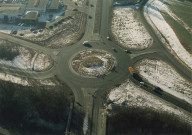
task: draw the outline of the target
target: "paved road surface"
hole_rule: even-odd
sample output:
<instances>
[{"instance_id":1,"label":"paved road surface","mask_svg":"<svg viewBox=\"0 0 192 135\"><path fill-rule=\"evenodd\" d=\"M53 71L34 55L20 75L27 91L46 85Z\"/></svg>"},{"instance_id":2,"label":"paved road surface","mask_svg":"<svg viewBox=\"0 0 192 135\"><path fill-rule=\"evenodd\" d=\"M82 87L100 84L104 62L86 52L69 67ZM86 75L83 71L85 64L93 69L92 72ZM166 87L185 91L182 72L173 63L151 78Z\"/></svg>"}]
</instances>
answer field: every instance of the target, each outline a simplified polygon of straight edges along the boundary
<instances>
[{"instance_id":1,"label":"paved road surface","mask_svg":"<svg viewBox=\"0 0 192 135\"><path fill-rule=\"evenodd\" d=\"M129 78L138 85L140 84L132 78L127 69L129 66L133 66L135 62L144 58L159 58L167 62L175 68L177 72L181 74L185 78L189 80L191 79L191 71L179 62L173 55L169 53L168 49L163 45L155 34L151 27L144 18L142 8L138 11L139 15L154 41L154 42L151 48L141 51L136 51L131 54L124 53L124 49L117 45L113 42L106 39L109 33L110 25L109 26L110 19L109 17L112 11L113 6L112 0L89 0L90 4L95 5L93 6L76 7L79 11L86 12L88 16L91 16L92 18L87 18L87 22L84 36L80 41L71 46L65 47L61 49L52 49L46 48L34 43L30 42L14 37L10 35L0 33L0 38L13 42L17 43L25 47L28 47L37 51L42 52L51 56L54 61L54 65L50 70L43 72L37 72L5 67L0 67L0 70L10 74L37 79L42 79L49 78L56 75L60 80L68 85L72 90L75 96L75 103L81 104L85 113L88 113L89 119L89 128L87 134L94 135L98 135L106 129L101 129L101 126L97 126L102 122L98 119L101 119L100 115L100 110L102 109L103 99L106 95L106 92L118 84ZM89 78L83 77L73 72L70 65L72 57L80 51L88 48L82 45L83 41L89 41L92 46L92 49L101 49L110 52L117 59L117 63L116 71L118 72L113 72L103 78ZM161 96L151 90L151 88L143 88L152 94L177 106L186 111L191 112L191 105L188 104L165 92ZM102 11L100 15L96 17L97 8ZM102 7L97 7L97 2L101 2ZM110 48L114 48L118 51L116 53ZM80 108L78 104L75 104L75 107ZM73 4L70 4L70 7L73 7ZM94 29L100 29L95 32ZM95 22L100 24L96 25L95 26Z\"/></svg>"}]
</instances>

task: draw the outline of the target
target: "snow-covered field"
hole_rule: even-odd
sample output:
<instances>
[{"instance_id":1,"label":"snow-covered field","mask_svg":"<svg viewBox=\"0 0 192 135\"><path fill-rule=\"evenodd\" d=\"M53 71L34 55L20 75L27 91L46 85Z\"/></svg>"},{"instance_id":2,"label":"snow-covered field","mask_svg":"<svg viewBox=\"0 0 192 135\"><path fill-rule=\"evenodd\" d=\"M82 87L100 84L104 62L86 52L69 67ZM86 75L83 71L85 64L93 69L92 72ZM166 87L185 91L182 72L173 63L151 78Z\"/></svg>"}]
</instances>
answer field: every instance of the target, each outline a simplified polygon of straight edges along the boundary
<instances>
[{"instance_id":1,"label":"snow-covered field","mask_svg":"<svg viewBox=\"0 0 192 135\"><path fill-rule=\"evenodd\" d=\"M19 53L13 60L8 60L0 59L0 65L3 65L18 68L22 69L31 70L40 71L45 70L51 67L52 65L52 59L47 55L40 53L37 52L23 47L18 46L13 43L7 42L3 40L1 40L0 43L0 48L2 44L3 45L10 44L8 45L14 44L15 49L17 49Z\"/></svg>"},{"instance_id":2,"label":"snow-covered field","mask_svg":"<svg viewBox=\"0 0 192 135\"><path fill-rule=\"evenodd\" d=\"M36 58L34 62L34 70L37 71L41 71L46 69L50 67L51 67L52 63L52 59L46 55L42 53L39 53Z\"/></svg>"},{"instance_id":3,"label":"snow-covered field","mask_svg":"<svg viewBox=\"0 0 192 135\"><path fill-rule=\"evenodd\" d=\"M32 86L34 83L31 83L31 81L30 79L25 79L27 78L15 76L4 72L0 72L0 80L7 81L17 84L19 84L25 86ZM33 82L35 81L35 85L41 85L52 86L56 86L56 84L60 84L54 79L55 80L51 79L45 79L41 80L33 80L32 81Z\"/></svg>"},{"instance_id":4,"label":"snow-covered field","mask_svg":"<svg viewBox=\"0 0 192 135\"><path fill-rule=\"evenodd\" d=\"M167 39L168 43L164 43L168 46L169 49L170 47L179 58L182 62L186 64L188 67L192 69L192 54L189 53L183 46L180 42L170 25L166 22L162 15L160 11L161 9L165 9L163 10L170 13L167 14L172 15L173 19L174 18L176 18L173 14L172 12L168 12L171 10L166 10L165 5L164 5L162 0L149 0L146 4L144 9L146 18L149 22L151 25L152 23L153 28L157 30Z\"/></svg>"},{"instance_id":5,"label":"snow-covered field","mask_svg":"<svg viewBox=\"0 0 192 135\"><path fill-rule=\"evenodd\" d=\"M192 34L192 31L191 26L189 26L181 19L176 15L169 9L168 4L165 4L171 1L169 0L159 0L161 1L156 1L156 5L158 5L155 7L159 7L158 8L161 12L165 12L165 13L169 14L170 18L171 16L172 18L183 26L184 26L185 29L188 30L189 33ZM179 1L172 1L173 3L177 3Z\"/></svg>"},{"instance_id":6,"label":"snow-covered field","mask_svg":"<svg viewBox=\"0 0 192 135\"><path fill-rule=\"evenodd\" d=\"M165 91L177 97L186 101L191 104L192 104L192 83L185 79L180 75L169 65L161 60L149 59L145 59L140 61L135 65L136 70L141 76L143 78L148 82L152 84L161 88Z\"/></svg>"},{"instance_id":7,"label":"snow-covered field","mask_svg":"<svg viewBox=\"0 0 192 135\"><path fill-rule=\"evenodd\" d=\"M168 103L165 101L160 99L160 98L153 96L149 93L144 90L142 90L139 86L135 85L132 81L128 80L126 82L120 85L120 86L113 89L111 91L108 96L109 99L113 101L115 101L116 104L122 104L123 102L127 102L128 104L128 106L132 106L148 108L154 109L158 111L163 111L174 114L182 120L186 121L190 123L191 123L191 115L186 112L173 105Z\"/></svg>"},{"instance_id":8,"label":"snow-covered field","mask_svg":"<svg viewBox=\"0 0 192 135\"><path fill-rule=\"evenodd\" d=\"M8 81L14 83L20 84L24 86L29 86L29 85L28 81L22 78L15 76L0 72L0 80Z\"/></svg>"},{"instance_id":9,"label":"snow-covered field","mask_svg":"<svg viewBox=\"0 0 192 135\"><path fill-rule=\"evenodd\" d=\"M112 33L117 41L123 46L130 49L141 50L147 48L151 45L153 41L151 37L148 33L146 29L141 22L137 16L136 7L132 6L118 6L114 8L113 12L112 25L111 27Z\"/></svg>"}]
</instances>

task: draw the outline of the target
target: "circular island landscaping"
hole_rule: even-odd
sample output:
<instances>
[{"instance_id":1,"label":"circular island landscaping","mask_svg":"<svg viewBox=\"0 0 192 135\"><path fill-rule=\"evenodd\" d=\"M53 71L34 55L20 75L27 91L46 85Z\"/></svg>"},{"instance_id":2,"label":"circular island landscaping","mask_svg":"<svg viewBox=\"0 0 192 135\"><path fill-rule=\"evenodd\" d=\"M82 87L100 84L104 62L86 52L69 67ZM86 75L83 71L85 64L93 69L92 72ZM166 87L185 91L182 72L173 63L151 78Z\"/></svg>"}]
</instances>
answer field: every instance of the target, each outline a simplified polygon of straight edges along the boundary
<instances>
[{"instance_id":1,"label":"circular island landscaping","mask_svg":"<svg viewBox=\"0 0 192 135\"><path fill-rule=\"evenodd\" d=\"M71 64L74 71L79 74L86 77L102 77L106 75L112 71L115 71L116 61L116 60L111 54L107 52L102 50L98 50L88 49L89 50L84 50L80 52L74 57L73 58Z\"/></svg>"}]
</instances>

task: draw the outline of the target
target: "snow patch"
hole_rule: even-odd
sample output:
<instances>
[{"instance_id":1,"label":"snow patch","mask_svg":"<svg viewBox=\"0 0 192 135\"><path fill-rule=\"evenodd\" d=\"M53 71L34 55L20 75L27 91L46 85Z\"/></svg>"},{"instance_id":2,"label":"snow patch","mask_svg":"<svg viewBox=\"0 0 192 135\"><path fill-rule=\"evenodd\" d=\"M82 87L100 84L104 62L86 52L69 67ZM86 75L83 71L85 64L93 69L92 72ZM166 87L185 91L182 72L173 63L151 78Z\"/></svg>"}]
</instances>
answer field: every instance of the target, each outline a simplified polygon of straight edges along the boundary
<instances>
[{"instance_id":1,"label":"snow patch","mask_svg":"<svg viewBox=\"0 0 192 135\"><path fill-rule=\"evenodd\" d=\"M136 69L141 76L150 83L154 85L159 87L165 91L177 97L186 101L191 104L192 104L192 83L191 83L185 79L180 75L170 66L166 63L160 60L157 60L145 59L143 60L142 60L135 65Z\"/></svg>"},{"instance_id":2,"label":"snow patch","mask_svg":"<svg viewBox=\"0 0 192 135\"><path fill-rule=\"evenodd\" d=\"M114 8L113 12L112 27L111 25L112 32L118 42L126 48L135 49L141 50L147 48L151 45L153 41L151 37L143 25L139 20L137 16L137 14L135 10L136 7L132 6L118 6Z\"/></svg>"},{"instance_id":3,"label":"snow patch","mask_svg":"<svg viewBox=\"0 0 192 135\"><path fill-rule=\"evenodd\" d=\"M165 20L161 14L158 8L159 6L160 8L162 4L159 4L160 1L158 0L149 0L146 4L144 9L145 13L146 14L147 14L149 18L146 19L149 21L150 25L152 20L152 25L156 27L155 29L158 29L160 33L164 35L168 42L166 45L174 51L181 61L185 63L188 67L192 69L192 54L191 54L183 47L173 30Z\"/></svg>"},{"instance_id":4,"label":"snow patch","mask_svg":"<svg viewBox=\"0 0 192 135\"><path fill-rule=\"evenodd\" d=\"M29 86L29 85L28 81L19 77L18 77L4 73L0 72L0 80L8 81L13 83L20 84L24 86Z\"/></svg>"},{"instance_id":5,"label":"snow patch","mask_svg":"<svg viewBox=\"0 0 192 135\"><path fill-rule=\"evenodd\" d=\"M190 117L191 118L190 114L189 114L175 106L166 102L155 96L153 96L149 93L145 91L138 86L134 84L131 80L127 80L126 82L120 85L120 86L113 89L111 91L108 96L110 100L115 101L116 104L122 104L123 102L127 102L129 107L130 106L143 107L150 108L154 109L158 111L165 111L169 113L173 113L174 114L182 120L184 120L190 123L191 123Z\"/></svg>"},{"instance_id":6,"label":"snow patch","mask_svg":"<svg viewBox=\"0 0 192 135\"><path fill-rule=\"evenodd\" d=\"M41 71L47 69L51 66L52 62L50 58L51 57L49 57L46 55L42 53L40 53L37 57L35 61L34 62L34 70L37 71Z\"/></svg>"}]
</instances>

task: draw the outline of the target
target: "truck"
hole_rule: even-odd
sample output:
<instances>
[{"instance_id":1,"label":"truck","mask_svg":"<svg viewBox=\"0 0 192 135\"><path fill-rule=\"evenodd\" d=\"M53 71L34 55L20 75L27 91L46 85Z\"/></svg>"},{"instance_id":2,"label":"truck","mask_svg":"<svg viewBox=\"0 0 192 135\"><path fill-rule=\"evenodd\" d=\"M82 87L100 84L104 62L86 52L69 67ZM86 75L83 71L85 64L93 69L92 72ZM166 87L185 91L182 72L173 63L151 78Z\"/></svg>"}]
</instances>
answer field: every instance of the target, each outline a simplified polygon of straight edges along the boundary
<instances>
[{"instance_id":1,"label":"truck","mask_svg":"<svg viewBox=\"0 0 192 135\"><path fill-rule=\"evenodd\" d=\"M128 67L128 69L131 75L133 75L135 73L133 68L132 67Z\"/></svg>"}]
</instances>

